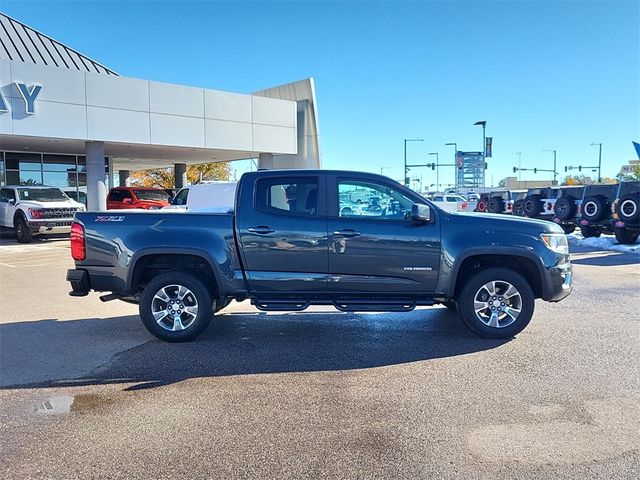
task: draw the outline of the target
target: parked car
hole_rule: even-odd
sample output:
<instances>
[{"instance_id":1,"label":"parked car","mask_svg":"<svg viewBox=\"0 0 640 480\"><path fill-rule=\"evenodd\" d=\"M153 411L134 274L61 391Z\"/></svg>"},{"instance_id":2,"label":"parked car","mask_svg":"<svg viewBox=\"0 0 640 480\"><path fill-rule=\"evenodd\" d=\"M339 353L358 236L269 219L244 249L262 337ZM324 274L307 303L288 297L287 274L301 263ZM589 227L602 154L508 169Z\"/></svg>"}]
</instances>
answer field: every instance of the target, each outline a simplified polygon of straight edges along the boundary
<instances>
[{"instance_id":1,"label":"parked car","mask_svg":"<svg viewBox=\"0 0 640 480\"><path fill-rule=\"evenodd\" d=\"M603 233L610 234L614 234L612 211L612 204L615 199L618 188L618 184L595 184L585 186L582 201L579 209L580 217L579 223L582 235L586 238L593 237L598 237Z\"/></svg>"},{"instance_id":2,"label":"parked car","mask_svg":"<svg viewBox=\"0 0 640 480\"><path fill-rule=\"evenodd\" d=\"M462 202L466 201L464 197L460 195L452 194L437 194L430 198L431 202L445 211L450 212L458 210L458 204Z\"/></svg>"},{"instance_id":3,"label":"parked car","mask_svg":"<svg viewBox=\"0 0 640 480\"><path fill-rule=\"evenodd\" d=\"M617 240L623 244L632 244L636 242L640 234L640 181L620 182L612 206L612 217L614 224L614 233Z\"/></svg>"},{"instance_id":4,"label":"parked car","mask_svg":"<svg viewBox=\"0 0 640 480\"><path fill-rule=\"evenodd\" d=\"M532 188L527 190L527 194L522 203L522 210L523 216L531 218L547 220L552 221L554 213L554 207L557 197L558 187L547 187L543 188Z\"/></svg>"},{"instance_id":5,"label":"parked car","mask_svg":"<svg viewBox=\"0 0 640 480\"><path fill-rule=\"evenodd\" d=\"M575 229L579 222L580 208L585 188L584 186L564 186L557 189L556 194L557 198L553 206L553 216L552 220L563 228L566 234L572 233Z\"/></svg>"},{"instance_id":6,"label":"parked car","mask_svg":"<svg viewBox=\"0 0 640 480\"><path fill-rule=\"evenodd\" d=\"M518 190L496 190L488 193L488 201L486 209L488 213L512 214L516 198L524 193L524 191Z\"/></svg>"},{"instance_id":7,"label":"parked car","mask_svg":"<svg viewBox=\"0 0 640 480\"><path fill-rule=\"evenodd\" d=\"M301 311L312 305L332 305L340 311L409 311L420 305L444 304L448 308L458 310L466 326L481 337L510 338L523 330L532 318L536 297L555 303L568 296L573 286L567 238L555 223L519 219L509 216L448 213L406 187L381 175L327 170L276 170L245 173L239 182L234 213L121 212L117 215L79 213L72 227L71 252L76 267L66 273L74 296L86 296L90 290L110 293L101 297L104 301L116 299L137 303L143 324L154 335L166 341L189 341L204 331L216 311L231 299L250 300L260 311ZM363 188L376 194L383 206L377 215L341 215L340 194ZM163 223L160 236L156 226Z\"/></svg>"},{"instance_id":8,"label":"parked car","mask_svg":"<svg viewBox=\"0 0 640 480\"><path fill-rule=\"evenodd\" d=\"M28 243L32 241L33 236L40 235L69 233L75 213L85 210L85 206L69 198L60 188L47 186L14 186L8 185L0 188L0 227L14 229L17 241L21 243Z\"/></svg>"},{"instance_id":9,"label":"parked car","mask_svg":"<svg viewBox=\"0 0 640 480\"><path fill-rule=\"evenodd\" d=\"M225 181L213 181L194 185L180 189L173 199L171 205L164 207L164 209L173 210L184 210L203 209L213 211L219 210L223 213L226 211L232 211L234 206L237 182Z\"/></svg>"},{"instance_id":10,"label":"parked car","mask_svg":"<svg viewBox=\"0 0 640 480\"><path fill-rule=\"evenodd\" d=\"M164 189L157 188L135 187L113 187L109 192L107 199L107 209L145 209L152 210L161 208L169 205L169 201L170 197Z\"/></svg>"}]
</instances>

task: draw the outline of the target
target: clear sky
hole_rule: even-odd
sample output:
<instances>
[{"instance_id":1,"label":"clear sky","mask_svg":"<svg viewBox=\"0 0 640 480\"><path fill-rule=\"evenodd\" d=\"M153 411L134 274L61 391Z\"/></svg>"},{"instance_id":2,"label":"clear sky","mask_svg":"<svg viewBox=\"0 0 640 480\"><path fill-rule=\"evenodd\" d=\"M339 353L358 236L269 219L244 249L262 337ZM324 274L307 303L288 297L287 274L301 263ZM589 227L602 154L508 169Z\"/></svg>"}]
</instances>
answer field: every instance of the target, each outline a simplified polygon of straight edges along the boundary
<instances>
[{"instance_id":1,"label":"clear sky","mask_svg":"<svg viewBox=\"0 0 640 480\"><path fill-rule=\"evenodd\" d=\"M398 179L402 178L403 138L422 137L425 142L409 144L409 163L433 162L428 153L439 152L440 163L453 163L453 148L443 144L456 141L461 150L481 150L482 131L472 123L487 120L487 135L494 138L494 158L489 160L488 183L510 175L521 151L521 167L552 168L552 153L542 150L555 148L563 178L565 165L597 165L598 149L590 143L603 142L603 176L614 176L625 162L636 157L631 141L640 141L640 1L475 1L241 2L129 1L41 2L1 0L0 10L101 62L121 75L246 93L311 76L316 80L323 166L381 172ZM433 171L416 169L413 173L435 184ZM453 183L453 168L441 170L441 183ZM546 179L551 174L524 172L522 179Z\"/></svg>"}]
</instances>

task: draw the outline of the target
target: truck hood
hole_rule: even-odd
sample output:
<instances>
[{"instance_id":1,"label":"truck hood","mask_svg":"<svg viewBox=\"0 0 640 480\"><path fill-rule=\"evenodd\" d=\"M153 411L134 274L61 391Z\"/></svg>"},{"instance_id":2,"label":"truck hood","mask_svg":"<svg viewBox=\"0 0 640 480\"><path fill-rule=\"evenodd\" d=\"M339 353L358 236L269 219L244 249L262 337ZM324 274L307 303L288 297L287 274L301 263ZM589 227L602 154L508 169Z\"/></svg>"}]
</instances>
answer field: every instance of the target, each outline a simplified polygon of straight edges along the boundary
<instances>
[{"instance_id":1,"label":"truck hood","mask_svg":"<svg viewBox=\"0 0 640 480\"><path fill-rule=\"evenodd\" d=\"M45 208L49 209L70 208L83 208L84 210L84 205L79 203L72 200L63 201L47 202L42 202L30 200L20 200L17 204L36 209L40 209Z\"/></svg>"},{"instance_id":2,"label":"truck hood","mask_svg":"<svg viewBox=\"0 0 640 480\"><path fill-rule=\"evenodd\" d=\"M490 227L513 230L520 230L527 233L537 234L545 232L550 233L564 233L560 226L553 222L503 214L476 213L474 212L452 212L448 214L454 221L458 222L462 221L467 224L476 226L479 228L485 228Z\"/></svg>"}]
</instances>

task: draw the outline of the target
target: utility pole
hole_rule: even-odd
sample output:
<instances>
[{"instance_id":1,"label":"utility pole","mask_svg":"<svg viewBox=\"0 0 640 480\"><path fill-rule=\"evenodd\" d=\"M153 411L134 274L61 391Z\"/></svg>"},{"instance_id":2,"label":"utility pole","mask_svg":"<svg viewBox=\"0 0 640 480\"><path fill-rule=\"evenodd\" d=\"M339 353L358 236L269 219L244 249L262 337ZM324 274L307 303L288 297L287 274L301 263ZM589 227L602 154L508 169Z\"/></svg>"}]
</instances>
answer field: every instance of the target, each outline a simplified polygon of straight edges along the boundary
<instances>
[{"instance_id":1,"label":"utility pole","mask_svg":"<svg viewBox=\"0 0 640 480\"><path fill-rule=\"evenodd\" d=\"M557 151L555 150L546 149L542 151L544 151L553 153L553 181L557 186L557 179L556 181L557 173Z\"/></svg>"},{"instance_id":2,"label":"utility pole","mask_svg":"<svg viewBox=\"0 0 640 480\"><path fill-rule=\"evenodd\" d=\"M407 142L421 142L424 140L420 138L417 139L404 139L404 172L403 176L404 180L404 185L410 187L410 181L408 180L407 173Z\"/></svg>"},{"instance_id":3,"label":"utility pole","mask_svg":"<svg viewBox=\"0 0 640 480\"><path fill-rule=\"evenodd\" d=\"M602 179L601 174L601 170L602 150L602 143L593 143L590 145L595 146L599 146L598 165L598 183L601 183Z\"/></svg>"}]
</instances>

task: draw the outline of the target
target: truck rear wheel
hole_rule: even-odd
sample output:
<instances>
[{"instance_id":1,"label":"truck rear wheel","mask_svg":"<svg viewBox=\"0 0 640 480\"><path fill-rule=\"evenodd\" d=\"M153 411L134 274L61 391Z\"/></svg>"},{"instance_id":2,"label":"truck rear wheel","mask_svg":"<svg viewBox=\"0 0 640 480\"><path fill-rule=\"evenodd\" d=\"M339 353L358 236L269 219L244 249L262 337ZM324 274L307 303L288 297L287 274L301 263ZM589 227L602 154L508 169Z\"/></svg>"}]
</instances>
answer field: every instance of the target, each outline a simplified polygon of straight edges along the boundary
<instances>
[{"instance_id":1,"label":"truck rear wheel","mask_svg":"<svg viewBox=\"0 0 640 480\"><path fill-rule=\"evenodd\" d=\"M480 271L473 276L465 285L457 300L460 315L466 326L473 332L482 337L489 338L510 338L519 333L530 323L534 310L534 295L531 287L525 278L511 270L496 267Z\"/></svg>"},{"instance_id":2,"label":"truck rear wheel","mask_svg":"<svg viewBox=\"0 0 640 480\"><path fill-rule=\"evenodd\" d=\"M152 279L144 288L140 301L139 308L140 316L144 325L150 333L162 340L170 342L179 342L192 340L201 334L209 324L213 316L213 303L209 292L202 282L190 274L178 271L160 274Z\"/></svg>"}]
</instances>

